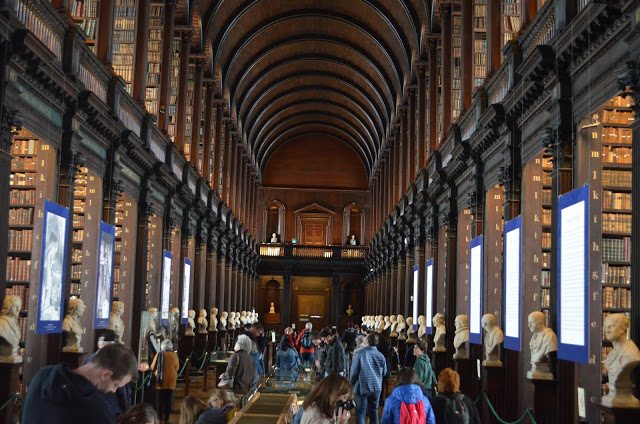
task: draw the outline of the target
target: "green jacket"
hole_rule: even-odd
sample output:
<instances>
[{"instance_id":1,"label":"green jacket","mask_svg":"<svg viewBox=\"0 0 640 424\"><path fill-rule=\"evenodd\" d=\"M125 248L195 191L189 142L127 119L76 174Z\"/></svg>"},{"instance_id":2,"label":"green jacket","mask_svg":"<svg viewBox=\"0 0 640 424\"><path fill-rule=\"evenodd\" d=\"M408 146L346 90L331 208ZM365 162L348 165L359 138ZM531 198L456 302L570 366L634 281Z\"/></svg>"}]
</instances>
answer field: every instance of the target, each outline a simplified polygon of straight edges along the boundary
<instances>
[{"instance_id":1,"label":"green jacket","mask_svg":"<svg viewBox=\"0 0 640 424\"><path fill-rule=\"evenodd\" d=\"M414 369L419 379L424 385L425 389L432 390L437 384L437 380L434 372L432 368L429 356L425 354L417 358L414 367Z\"/></svg>"}]
</instances>

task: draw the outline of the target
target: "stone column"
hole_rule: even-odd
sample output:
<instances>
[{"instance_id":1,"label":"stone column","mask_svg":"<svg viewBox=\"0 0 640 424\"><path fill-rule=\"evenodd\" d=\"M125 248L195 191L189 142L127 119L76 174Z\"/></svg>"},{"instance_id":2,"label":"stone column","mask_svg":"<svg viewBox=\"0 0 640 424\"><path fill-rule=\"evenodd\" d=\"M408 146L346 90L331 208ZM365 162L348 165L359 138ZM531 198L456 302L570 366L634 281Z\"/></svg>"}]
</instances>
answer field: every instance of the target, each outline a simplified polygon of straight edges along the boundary
<instances>
[{"instance_id":1,"label":"stone column","mask_svg":"<svg viewBox=\"0 0 640 424\"><path fill-rule=\"evenodd\" d=\"M282 311L281 322L288 324L291 322L291 285L293 278L291 275L283 275L283 293L282 300L283 298Z\"/></svg>"}]
</instances>

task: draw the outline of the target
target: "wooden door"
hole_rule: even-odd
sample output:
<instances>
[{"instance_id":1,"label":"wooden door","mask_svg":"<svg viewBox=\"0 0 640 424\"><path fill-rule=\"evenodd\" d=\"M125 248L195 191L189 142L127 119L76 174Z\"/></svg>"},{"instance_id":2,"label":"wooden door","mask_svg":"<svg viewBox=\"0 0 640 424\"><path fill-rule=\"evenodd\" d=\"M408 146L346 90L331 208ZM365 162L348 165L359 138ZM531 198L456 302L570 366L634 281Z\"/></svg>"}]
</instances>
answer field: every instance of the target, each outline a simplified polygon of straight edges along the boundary
<instances>
[{"instance_id":1,"label":"wooden door","mask_svg":"<svg viewBox=\"0 0 640 424\"><path fill-rule=\"evenodd\" d=\"M303 244L308 245L325 245L325 237L326 227L324 223L313 223L309 222L304 224L304 237Z\"/></svg>"},{"instance_id":2,"label":"wooden door","mask_svg":"<svg viewBox=\"0 0 640 424\"><path fill-rule=\"evenodd\" d=\"M314 329L319 330L325 325L325 316L326 294L297 294L297 323L296 328L300 331L303 329L307 322L312 322Z\"/></svg>"}]
</instances>

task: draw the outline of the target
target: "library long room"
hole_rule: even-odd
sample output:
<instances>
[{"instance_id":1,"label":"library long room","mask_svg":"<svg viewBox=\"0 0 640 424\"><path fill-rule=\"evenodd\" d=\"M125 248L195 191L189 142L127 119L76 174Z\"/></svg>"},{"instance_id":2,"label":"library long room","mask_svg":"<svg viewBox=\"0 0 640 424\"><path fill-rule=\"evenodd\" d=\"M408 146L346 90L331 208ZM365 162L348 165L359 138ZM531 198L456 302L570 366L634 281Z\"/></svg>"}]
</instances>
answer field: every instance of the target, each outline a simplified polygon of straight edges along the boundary
<instances>
[{"instance_id":1,"label":"library long room","mask_svg":"<svg viewBox=\"0 0 640 424\"><path fill-rule=\"evenodd\" d=\"M0 5L0 253L0 371L0 424L89 422L120 423L392 423L414 410L419 422L442 424L461 418L470 423L640 423L640 274L633 268L640 263L640 213L640 165L640 119L640 0L259 0L243 2L208 0L5 0Z\"/></svg>"}]
</instances>

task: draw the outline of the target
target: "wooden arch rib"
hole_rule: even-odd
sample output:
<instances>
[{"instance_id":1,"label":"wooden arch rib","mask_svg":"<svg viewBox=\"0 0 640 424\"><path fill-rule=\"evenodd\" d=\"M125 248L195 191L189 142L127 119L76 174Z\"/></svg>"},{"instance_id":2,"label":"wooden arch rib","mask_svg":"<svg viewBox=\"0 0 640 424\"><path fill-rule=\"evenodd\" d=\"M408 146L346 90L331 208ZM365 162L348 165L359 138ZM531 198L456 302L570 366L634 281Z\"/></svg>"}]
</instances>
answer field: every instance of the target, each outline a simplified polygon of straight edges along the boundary
<instances>
[{"instance_id":1,"label":"wooden arch rib","mask_svg":"<svg viewBox=\"0 0 640 424\"><path fill-rule=\"evenodd\" d=\"M258 114L275 99L303 89L313 94L326 91L340 93L343 97L350 98L359 103L359 108L371 110L371 114L379 114L374 103L363 93L359 92L355 87L349 85L349 81L327 75L316 74L305 75L310 82L305 84L303 77L294 77L278 83L268 89L260 96L256 100L253 106L248 112L246 116L246 124L242 125L250 129L252 123L256 121L252 118L254 111ZM366 140L369 145L375 149L376 145L375 140ZM343 88L340 89L333 87L322 80L328 80L335 85ZM317 81L317 85L311 85L311 81Z\"/></svg>"},{"instance_id":2,"label":"wooden arch rib","mask_svg":"<svg viewBox=\"0 0 640 424\"><path fill-rule=\"evenodd\" d=\"M322 93L306 91L299 91L284 97L269 105L250 128L247 137L248 144L254 145L256 139L260 139L266 128L270 127L272 123L276 121L281 114L285 114L291 111L301 110L305 110L314 105L321 105L324 107L337 107L344 111L344 117L364 128L368 139L372 139L376 141L376 147L379 147L382 141L383 132L377 132L378 129L370 119L369 115L352 99L329 92Z\"/></svg>"},{"instance_id":3,"label":"wooden arch rib","mask_svg":"<svg viewBox=\"0 0 640 424\"><path fill-rule=\"evenodd\" d=\"M368 57L348 48L345 53L350 52L355 55L361 60L368 62L366 69L351 61L347 53L343 56L336 54L318 53L290 55L274 59L276 48L255 61L249 62L233 86L234 95L231 100L231 107L238 110L240 116L247 103L253 100L252 92L255 88L275 74L284 73L306 62L315 62L321 65L343 68L353 76L356 81L361 81L375 91L383 105L384 114L383 119L391 114L391 109L399 87L391 87L387 76L382 73L375 63L371 62ZM339 47L334 43L326 43L327 47L332 46ZM309 41L302 41L301 48ZM268 57L271 63L263 63ZM319 70L325 66L319 66Z\"/></svg>"},{"instance_id":4,"label":"wooden arch rib","mask_svg":"<svg viewBox=\"0 0 640 424\"><path fill-rule=\"evenodd\" d=\"M193 8L193 12L191 18L191 25L194 31L192 35L191 44L191 51L195 53L204 53L204 42L202 28L202 24L199 7L196 3Z\"/></svg>"}]
</instances>

